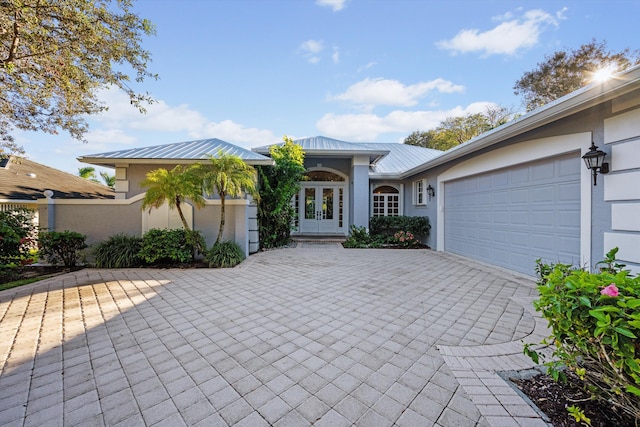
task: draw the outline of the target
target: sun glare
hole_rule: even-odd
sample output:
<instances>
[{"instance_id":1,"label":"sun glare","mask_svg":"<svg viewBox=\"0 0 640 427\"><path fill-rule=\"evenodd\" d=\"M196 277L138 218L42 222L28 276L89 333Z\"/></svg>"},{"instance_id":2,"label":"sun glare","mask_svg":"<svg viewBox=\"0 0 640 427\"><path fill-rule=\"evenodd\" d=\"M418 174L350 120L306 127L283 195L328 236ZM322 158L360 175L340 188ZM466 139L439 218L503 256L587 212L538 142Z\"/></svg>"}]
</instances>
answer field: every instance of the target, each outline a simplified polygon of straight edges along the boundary
<instances>
[{"instance_id":1,"label":"sun glare","mask_svg":"<svg viewBox=\"0 0 640 427\"><path fill-rule=\"evenodd\" d=\"M614 67L610 66L608 66L599 69L592 73L592 81L597 82L603 82L610 79L611 78L615 71Z\"/></svg>"}]
</instances>

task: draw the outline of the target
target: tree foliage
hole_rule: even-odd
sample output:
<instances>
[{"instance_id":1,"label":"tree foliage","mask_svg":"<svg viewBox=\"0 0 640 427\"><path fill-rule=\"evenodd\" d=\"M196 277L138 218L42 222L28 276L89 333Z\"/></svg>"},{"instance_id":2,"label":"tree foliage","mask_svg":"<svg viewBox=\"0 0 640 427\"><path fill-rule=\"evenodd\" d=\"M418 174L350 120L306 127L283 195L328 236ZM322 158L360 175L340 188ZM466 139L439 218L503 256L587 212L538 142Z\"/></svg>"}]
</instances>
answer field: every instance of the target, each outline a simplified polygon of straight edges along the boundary
<instances>
[{"instance_id":1,"label":"tree foliage","mask_svg":"<svg viewBox=\"0 0 640 427\"><path fill-rule=\"evenodd\" d=\"M202 182L197 165L188 167L179 165L170 170L171 171L161 168L148 172L145 179L140 183L140 187L148 188L143 200L142 209L160 208L166 201L171 209L176 207L185 230L189 231L190 228L184 216L182 209L182 205L186 200L190 200L196 207L200 207L204 206L204 198L202 194Z\"/></svg>"},{"instance_id":2,"label":"tree foliage","mask_svg":"<svg viewBox=\"0 0 640 427\"><path fill-rule=\"evenodd\" d=\"M84 179L88 179L92 181L97 182L97 180L95 172L95 168L90 166L85 166L87 167L82 167L78 168L78 176Z\"/></svg>"},{"instance_id":3,"label":"tree foliage","mask_svg":"<svg viewBox=\"0 0 640 427\"><path fill-rule=\"evenodd\" d=\"M628 49L615 53L610 52L607 48L605 41L600 42L593 40L589 43L585 44L574 50L556 52L549 56L545 56L545 60L537 65L535 69L524 74L514 85L514 94L522 96L527 111L531 111L572 92L592 82L598 70L606 69L613 73L619 72L635 64L640 63L640 57L637 51L633 53Z\"/></svg>"},{"instance_id":4,"label":"tree foliage","mask_svg":"<svg viewBox=\"0 0 640 427\"><path fill-rule=\"evenodd\" d=\"M0 265L16 262L28 258L29 251L33 246L36 239L36 226L33 220L35 211L25 208L19 208L0 212Z\"/></svg>"},{"instance_id":5,"label":"tree foliage","mask_svg":"<svg viewBox=\"0 0 640 427\"><path fill-rule=\"evenodd\" d=\"M227 196L234 198L241 196L244 191L256 199L259 199L256 183L257 177L256 170L251 166L245 163L240 157L219 152L216 156L208 154L209 163L201 167L200 171L204 189L209 194L216 194L220 197L221 203L221 217L218 235L214 244L217 245L221 240L224 231L225 223L225 201Z\"/></svg>"},{"instance_id":6,"label":"tree foliage","mask_svg":"<svg viewBox=\"0 0 640 427\"><path fill-rule=\"evenodd\" d=\"M451 148L467 141L485 132L501 125L513 119L514 115L511 110L503 107L490 107L483 113L469 114L465 116L453 117L446 118L434 129L426 131L415 131L408 136L404 141L405 144L413 145L445 151Z\"/></svg>"},{"instance_id":7,"label":"tree foliage","mask_svg":"<svg viewBox=\"0 0 640 427\"><path fill-rule=\"evenodd\" d=\"M155 76L146 70L151 55L141 47L142 37L154 34L155 30L150 22L132 12L132 0L67 0L63 1L43 0L2 0L0 4L0 156L23 150L14 143L11 132L16 129L56 134L61 129L80 141L87 130L86 116L99 113L107 108L97 98L98 89L114 86L123 90L129 95L132 104L144 112L143 103L151 100L147 94L136 93L130 86L132 73L136 82Z\"/></svg>"},{"instance_id":8,"label":"tree foliage","mask_svg":"<svg viewBox=\"0 0 640 427\"><path fill-rule=\"evenodd\" d=\"M116 176L103 171L100 171L100 175L105 185L113 189L115 188Z\"/></svg>"},{"instance_id":9,"label":"tree foliage","mask_svg":"<svg viewBox=\"0 0 640 427\"><path fill-rule=\"evenodd\" d=\"M290 201L300 188L299 183L305 174L304 161L304 153L301 147L293 142L291 138L285 136L283 145L274 145L270 147L270 154L274 162L274 166L264 166L259 169L260 185L260 193L261 197L258 212L259 231L261 244L268 248L283 246L289 241L295 211Z\"/></svg>"}]
</instances>

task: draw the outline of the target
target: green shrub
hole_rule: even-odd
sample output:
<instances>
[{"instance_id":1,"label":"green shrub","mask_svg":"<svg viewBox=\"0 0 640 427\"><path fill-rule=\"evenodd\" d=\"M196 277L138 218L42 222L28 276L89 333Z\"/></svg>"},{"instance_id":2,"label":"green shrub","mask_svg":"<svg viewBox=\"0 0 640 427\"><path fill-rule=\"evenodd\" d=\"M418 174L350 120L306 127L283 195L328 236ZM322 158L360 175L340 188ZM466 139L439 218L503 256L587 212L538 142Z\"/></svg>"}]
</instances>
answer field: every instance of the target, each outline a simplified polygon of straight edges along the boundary
<instances>
[{"instance_id":1,"label":"green shrub","mask_svg":"<svg viewBox=\"0 0 640 427\"><path fill-rule=\"evenodd\" d=\"M38 243L40 251L40 255L44 257L52 264L58 264L61 260L65 267L75 267L81 250L87 247L85 242L86 236L76 232L66 230L62 232L52 231L45 231L40 233L38 239Z\"/></svg>"},{"instance_id":2,"label":"green shrub","mask_svg":"<svg viewBox=\"0 0 640 427\"><path fill-rule=\"evenodd\" d=\"M124 234L115 234L104 241L97 244L94 251L96 268L125 268L138 266L142 264L142 260L139 255L142 248L142 238L136 236L132 236Z\"/></svg>"},{"instance_id":3,"label":"green shrub","mask_svg":"<svg viewBox=\"0 0 640 427\"><path fill-rule=\"evenodd\" d=\"M6 211L0 211L0 265L9 264L27 264L34 259L30 253L35 244L35 236L36 228L33 219L34 211L26 208L20 208Z\"/></svg>"},{"instance_id":4,"label":"green shrub","mask_svg":"<svg viewBox=\"0 0 640 427\"><path fill-rule=\"evenodd\" d=\"M400 247L405 248L414 248L420 246L421 242L409 231L397 231L393 236L393 242Z\"/></svg>"},{"instance_id":5,"label":"green shrub","mask_svg":"<svg viewBox=\"0 0 640 427\"><path fill-rule=\"evenodd\" d=\"M371 237L368 233L365 227L358 227L351 224L349 236L343 244L343 247L348 248L367 248L372 241Z\"/></svg>"},{"instance_id":6,"label":"green shrub","mask_svg":"<svg viewBox=\"0 0 640 427\"><path fill-rule=\"evenodd\" d=\"M370 234L375 235L393 236L396 233L400 231L410 232L415 236L424 238L425 240L429 235L431 226L428 217L396 216L380 216L376 217L372 217L369 222Z\"/></svg>"},{"instance_id":7,"label":"green shrub","mask_svg":"<svg viewBox=\"0 0 640 427\"><path fill-rule=\"evenodd\" d=\"M215 268L226 268L233 267L240 263L244 260L244 254L238 243L231 241L221 241L216 244L207 252L206 257L210 267Z\"/></svg>"},{"instance_id":8,"label":"green shrub","mask_svg":"<svg viewBox=\"0 0 640 427\"><path fill-rule=\"evenodd\" d=\"M365 227L358 227L353 224L350 228L350 232L349 236L345 242L343 242L343 247L348 248L378 248L391 241L392 237L384 236L373 236L368 233Z\"/></svg>"},{"instance_id":9,"label":"green shrub","mask_svg":"<svg viewBox=\"0 0 640 427\"><path fill-rule=\"evenodd\" d=\"M142 236L142 248L138 254L141 259L147 263L151 264L178 263L185 263L192 262L195 258L196 254L204 251L205 245L204 238L199 231L179 229L151 229Z\"/></svg>"},{"instance_id":10,"label":"green shrub","mask_svg":"<svg viewBox=\"0 0 640 427\"><path fill-rule=\"evenodd\" d=\"M545 363L549 368L549 372L557 381L566 379L561 368L565 367L576 373L579 378L583 380L594 397L601 399L640 420L640 324L640 276L633 278L615 259L617 247L609 252L598 273L592 273L563 264L549 265L538 263L537 271L543 273L538 282L539 299L533 305L547 319L553 334L546 340L554 345L554 361ZM525 345L525 352L538 364L539 354Z\"/></svg>"}]
</instances>

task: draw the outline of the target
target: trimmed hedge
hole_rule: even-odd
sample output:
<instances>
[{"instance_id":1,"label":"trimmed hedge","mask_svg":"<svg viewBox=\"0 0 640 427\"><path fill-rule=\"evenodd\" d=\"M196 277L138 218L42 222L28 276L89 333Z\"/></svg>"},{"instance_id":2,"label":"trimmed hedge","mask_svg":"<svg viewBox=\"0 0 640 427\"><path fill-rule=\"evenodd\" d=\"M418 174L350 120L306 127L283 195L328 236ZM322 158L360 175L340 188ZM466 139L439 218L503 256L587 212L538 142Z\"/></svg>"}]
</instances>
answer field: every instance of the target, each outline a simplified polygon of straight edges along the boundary
<instances>
[{"instance_id":1,"label":"trimmed hedge","mask_svg":"<svg viewBox=\"0 0 640 427\"><path fill-rule=\"evenodd\" d=\"M426 239L429 235L431 227L428 217L412 216L379 216L377 217L372 217L369 222L369 230L371 235L379 235L392 236L400 231L409 232L416 236Z\"/></svg>"}]
</instances>

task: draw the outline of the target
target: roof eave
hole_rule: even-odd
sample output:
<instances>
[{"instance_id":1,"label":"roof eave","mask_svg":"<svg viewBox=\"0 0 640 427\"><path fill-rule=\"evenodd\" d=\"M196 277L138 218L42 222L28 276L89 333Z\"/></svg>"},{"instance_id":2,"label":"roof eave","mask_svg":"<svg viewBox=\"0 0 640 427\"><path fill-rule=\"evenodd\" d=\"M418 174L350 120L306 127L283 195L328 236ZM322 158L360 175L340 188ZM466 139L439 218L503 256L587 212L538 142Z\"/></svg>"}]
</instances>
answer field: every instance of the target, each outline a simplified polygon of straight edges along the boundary
<instances>
[{"instance_id":1,"label":"roof eave","mask_svg":"<svg viewBox=\"0 0 640 427\"><path fill-rule=\"evenodd\" d=\"M191 164L204 161L208 159L168 159L146 158L120 158L116 159L112 158L84 157L77 157L77 161L90 164L114 168L119 165L140 164ZM269 158L263 159L243 159L244 162L253 166L269 166L274 164L273 160Z\"/></svg>"},{"instance_id":2,"label":"roof eave","mask_svg":"<svg viewBox=\"0 0 640 427\"><path fill-rule=\"evenodd\" d=\"M401 173L398 178L405 178L491 146L529 131L566 117L577 112L607 101L630 92L640 87L640 66L636 66L618 75L606 82L596 85L588 86L573 93L566 98L547 105L512 122L495 129L451 149L430 161Z\"/></svg>"}]
</instances>

